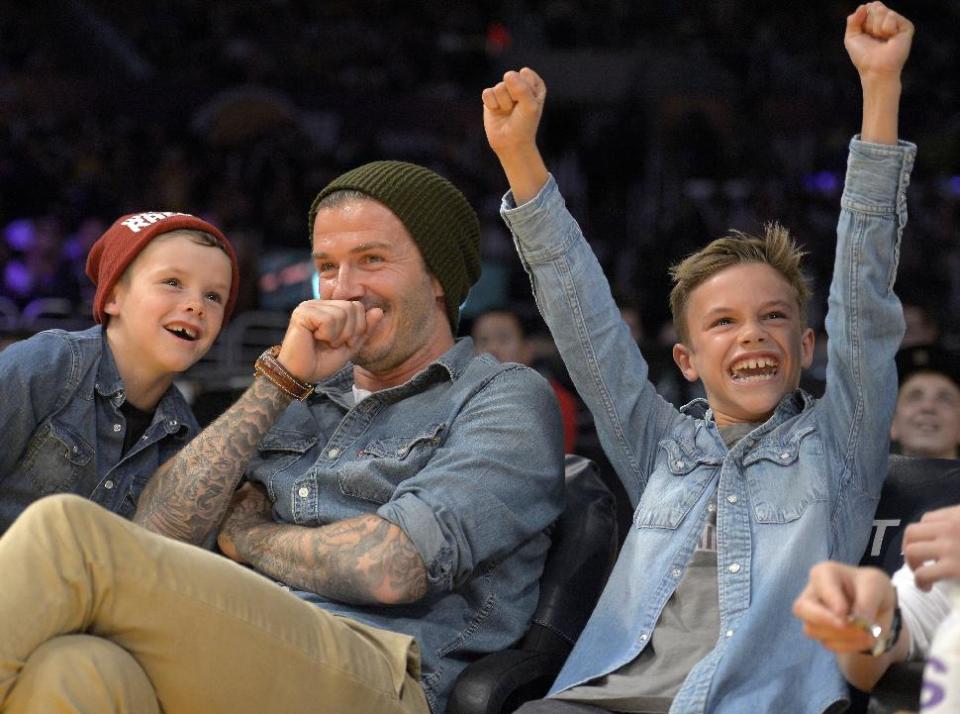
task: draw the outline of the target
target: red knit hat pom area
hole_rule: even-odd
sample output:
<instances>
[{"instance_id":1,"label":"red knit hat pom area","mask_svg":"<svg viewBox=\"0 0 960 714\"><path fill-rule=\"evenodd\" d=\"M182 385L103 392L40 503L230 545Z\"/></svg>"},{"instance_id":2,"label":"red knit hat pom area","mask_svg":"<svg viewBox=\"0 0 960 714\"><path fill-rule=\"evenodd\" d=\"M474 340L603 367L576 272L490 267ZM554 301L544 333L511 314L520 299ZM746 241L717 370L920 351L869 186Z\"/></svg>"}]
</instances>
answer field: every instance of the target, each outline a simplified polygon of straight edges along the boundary
<instances>
[{"instance_id":1,"label":"red knit hat pom area","mask_svg":"<svg viewBox=\"0 0 960 714\"><path fill-rule=\"evenodd\" d=\"M237 257L231 243L217 227L193 215L173 212L146 212L122 216L98 239L89 252L86 263L86 273L96 287L93 305L93 316L97 323L106 322L105 304L112 289L127 268L152 239L159 235L179 230L193 230L207 233L215 237L229 257L231 265L231 281L230 292L224 308L224 326L229 320L237 299L239 284L239 273Z\"/></svg>"}]
</instances>

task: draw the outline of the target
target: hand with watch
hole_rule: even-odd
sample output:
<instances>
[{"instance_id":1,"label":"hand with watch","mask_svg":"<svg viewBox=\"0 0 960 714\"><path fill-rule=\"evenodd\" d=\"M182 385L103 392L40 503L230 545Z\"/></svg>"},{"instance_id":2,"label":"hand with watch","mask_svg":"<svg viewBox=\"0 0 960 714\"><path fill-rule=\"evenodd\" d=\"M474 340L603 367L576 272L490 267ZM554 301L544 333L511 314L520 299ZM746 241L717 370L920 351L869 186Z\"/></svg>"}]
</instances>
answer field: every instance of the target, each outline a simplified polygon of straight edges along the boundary
<instances>
[{"instance_id":1,"label":"hand with watch","mask_svg":"<svg viewBox=\"0 0 960 714\"><path fill-rule=\"evenodd\" d=\"M838 666L846 679L861 691L870 691L890 665L907 659L910 647L910 637L901 617L896 590L889 576L878 568L858 567L827 560L811 569L808 583L794 603L793 612L802 621L804 633L835 654Z\"/></svg>"},{"instance_id":2,"label":"hand with watch","mask_svg":"<svg viewBox=\"0 0 960 714\"><path fill-rule=\"evenodd\" d=\"M794 614L803 622L805 634L818 641L826 648L837 653L857 653L879 656L891 650L897 642L902 627L895 589L887 573L875 568L857 567L828 560L812 568L807 586L796 600L793 607Z\"/></svg>"}]
</instances>

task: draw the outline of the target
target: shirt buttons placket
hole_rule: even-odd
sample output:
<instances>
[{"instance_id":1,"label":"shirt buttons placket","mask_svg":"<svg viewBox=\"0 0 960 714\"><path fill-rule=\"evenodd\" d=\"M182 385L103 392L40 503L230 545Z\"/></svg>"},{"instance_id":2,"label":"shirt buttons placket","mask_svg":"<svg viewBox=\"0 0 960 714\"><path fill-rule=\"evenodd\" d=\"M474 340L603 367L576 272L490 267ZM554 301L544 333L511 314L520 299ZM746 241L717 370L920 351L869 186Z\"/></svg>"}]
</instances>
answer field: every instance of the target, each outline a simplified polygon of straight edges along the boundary
<instances>
[{"instance_id":1,"label":"shirt buttons placket","mask_svg":"<svg viewBox=\"0 0 960 714\"><path fill-rule=\"evenodd\" d=\"M113 425L113 431L116 432L120 432L122 429L122 425L118 423L117 423Z\"/></svg>"},{"instance_id":2,"label":"shirt buttons placket","mask_svg":"<svg viewBox=\"0 0 960 714\"><path fill-rule=\"evenodd\" d=\"M327 457L332 460L337 458L340 455L341 451L339 448L334 447L327 450Z\"/></svg>"},{"instance_id":3,"label":"shirt buttons placket","mask_svg":"<svg viewBox=\"0 0 960 714\"><path fill-rule=\"evenodd\" d=\"M303 486L299 488L298 493L299 497L304 498L308 497L310 492L309 488L305 486Z\"/></svg>"}]
</instances>

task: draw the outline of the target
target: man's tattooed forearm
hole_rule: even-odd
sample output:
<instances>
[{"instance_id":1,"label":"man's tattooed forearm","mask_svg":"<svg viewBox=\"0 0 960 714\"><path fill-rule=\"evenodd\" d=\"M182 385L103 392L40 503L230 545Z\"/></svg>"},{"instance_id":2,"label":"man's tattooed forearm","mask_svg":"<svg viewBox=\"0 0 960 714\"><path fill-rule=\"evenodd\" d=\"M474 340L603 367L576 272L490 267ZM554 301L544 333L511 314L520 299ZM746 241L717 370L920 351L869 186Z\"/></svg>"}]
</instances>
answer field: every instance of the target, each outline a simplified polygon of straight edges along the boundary
<instances>
[{"instance_id":1,"label":"man's tattooed forearm","mask_svg":"<svg viewBox=\"0 0 960 714\"><path fill-rule=\"evenodd\" d=\"M309 528L280 524L261 524L242 534L238 540L238 549L246 560L259 571L293 586L305 589L344 603L357 604L398 604L414 602L426 595L427 585L426 570L421 556L405 533L397 526L375 515L366 515L318 528Z\"/></svg>"},{"instance_id":2,"label":"man's tattooed forearm","mask_svg":"<svg viewBox=\"0 0 960 714\"><path fill-rule=\"evenodd\" d=\"M219 523L241 476L260 440L291 401L264 379L256 379L238 401L152 476L140 499L134 521L151 530L190 543L201 543Z\"/></svg>"}]
</instances>

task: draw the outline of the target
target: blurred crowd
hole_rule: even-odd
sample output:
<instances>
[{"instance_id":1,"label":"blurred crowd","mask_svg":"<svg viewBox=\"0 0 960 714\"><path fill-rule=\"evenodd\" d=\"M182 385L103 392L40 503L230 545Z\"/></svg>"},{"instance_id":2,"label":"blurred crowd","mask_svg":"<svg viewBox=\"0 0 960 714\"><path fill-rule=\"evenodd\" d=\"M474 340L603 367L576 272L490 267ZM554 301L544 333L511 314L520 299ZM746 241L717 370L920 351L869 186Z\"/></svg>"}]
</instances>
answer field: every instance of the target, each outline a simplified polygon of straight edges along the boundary
<instances>
[{"instance_id":1,"label":"blurred crowd","mask_svg":"<svg viewBox=\"0 0 960 714\"><path fill-rule=\"evenodd\" d=\"M817 328L824 312L847 139L858 129L856 81L835 35L839 19L853 8L849 3L812 1L799 8L734 0L722 3L541 0L446 3L260 1L256 2L44 0L6 10L0 28L0 287L6 309L24 311L39 298L65 299L77 321L85 319L92 289L82 272L86 250L110 222L124 212L171 209L199 214L223 228L239 248L244 279L238 310L286 309L310 293L305 214L314 193L339 172L376 157L405 159L429 165L463 188L483 220L486 277L467 305L467 316L503 304L531 313L529 286L497 214L505 183L482 134L479 92L507 69L529 64L544 74L551 95L541 139L544 152L642 340L669 345L667 266L730 227L750 231L775 218L790 228L806 247L815 298L810 314ZM951 77L960 6L923 0L910 5L921 36L906 74L901 134L920 144L898 290L951 350L960 346L960 89Z\"/></svg>"}]
</instances>

